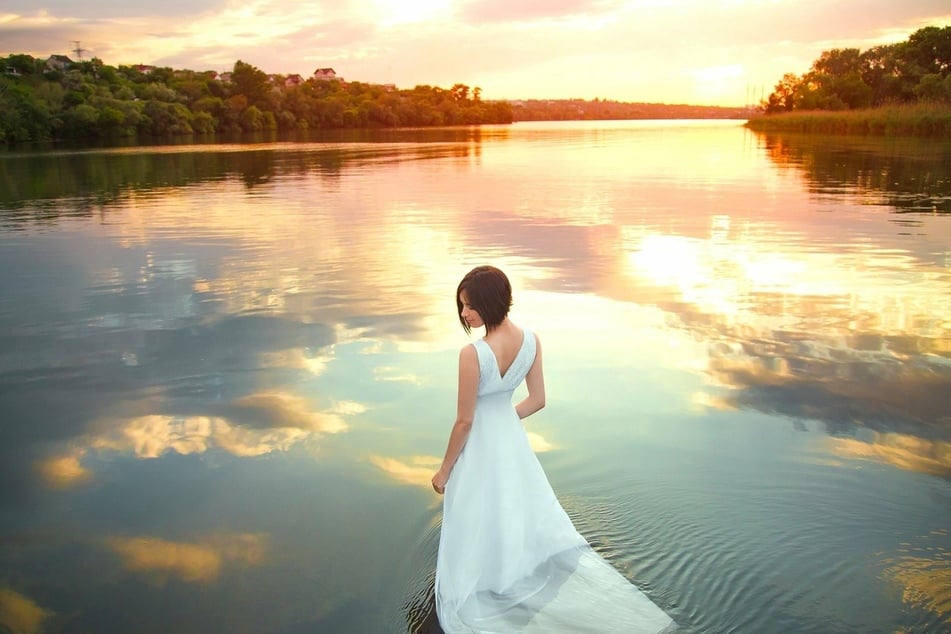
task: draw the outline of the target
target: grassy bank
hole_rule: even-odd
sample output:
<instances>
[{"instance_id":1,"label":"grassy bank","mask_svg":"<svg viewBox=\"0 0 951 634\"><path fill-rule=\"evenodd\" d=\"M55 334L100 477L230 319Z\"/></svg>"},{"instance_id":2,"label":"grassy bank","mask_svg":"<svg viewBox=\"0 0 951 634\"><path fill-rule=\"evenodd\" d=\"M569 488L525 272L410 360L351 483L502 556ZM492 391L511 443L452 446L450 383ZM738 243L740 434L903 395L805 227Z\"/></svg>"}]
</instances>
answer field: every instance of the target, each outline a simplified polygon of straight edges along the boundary
<instances>
[{"instance_id":1,"label":"grassy bank","mask_svg":"<svg viewBox=\"0 0 951 634\"><path fill-rule=\"evenodd\" d=\"M746 126L755 131L888 136L915 136L951 139L951 104L922 103L917 104L886 106L871 109L840 111L804 111L758 116L749 120Z\"/></svg>"}]
</instances>

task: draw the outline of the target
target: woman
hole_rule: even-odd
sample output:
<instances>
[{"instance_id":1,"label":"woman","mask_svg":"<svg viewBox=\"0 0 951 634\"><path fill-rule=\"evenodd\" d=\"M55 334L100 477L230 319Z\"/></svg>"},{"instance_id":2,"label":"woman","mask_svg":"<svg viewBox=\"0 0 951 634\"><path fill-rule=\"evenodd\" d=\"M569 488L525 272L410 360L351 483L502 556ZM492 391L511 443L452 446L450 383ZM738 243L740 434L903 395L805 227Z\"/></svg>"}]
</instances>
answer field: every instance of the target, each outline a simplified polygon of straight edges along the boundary
<instances>
[{"instance_id":1,"label":"woman","mask_svg":"<svg viewBox=\"0 0 951 634\"><path fill-rule=\"evenodd\" d=\"M673 620L599 556L577 532L556 497L519 421L545 406L541 344L530 330L516 326L507 316L512 303L511 285L503 272L493 266L479 266L468 273L457 287L456 302L461 324L466 332L485 326L486 336L460 350L457 414L442 465L432 479L433 489L445 496L435 584L437 616L445 632L662 632L674 628ZM528 396L512 407L513 391L525 380Z\"/></svg>"}]
</instances>

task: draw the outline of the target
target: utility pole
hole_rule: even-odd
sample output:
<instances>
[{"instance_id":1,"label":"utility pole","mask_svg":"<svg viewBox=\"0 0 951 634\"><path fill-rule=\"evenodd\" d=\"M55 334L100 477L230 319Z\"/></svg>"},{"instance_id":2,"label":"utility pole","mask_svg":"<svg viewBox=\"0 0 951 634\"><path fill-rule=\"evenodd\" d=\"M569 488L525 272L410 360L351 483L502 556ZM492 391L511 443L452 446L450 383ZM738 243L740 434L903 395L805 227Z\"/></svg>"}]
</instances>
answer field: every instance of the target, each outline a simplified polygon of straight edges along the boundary
<instances>
[{"instance_id":1,"label":"utility pole","mask_svg":"<svg viewBox=\"0 0 951 634\"><path fill-rule=\"evenodd\" d=\"M80 41L76 40L78 41L74 41L76 47L72 50L76 55L78 59L77 61L82 62L83 60L82 56L85 51L80 45Z\"/></svg>"}]
</instances>

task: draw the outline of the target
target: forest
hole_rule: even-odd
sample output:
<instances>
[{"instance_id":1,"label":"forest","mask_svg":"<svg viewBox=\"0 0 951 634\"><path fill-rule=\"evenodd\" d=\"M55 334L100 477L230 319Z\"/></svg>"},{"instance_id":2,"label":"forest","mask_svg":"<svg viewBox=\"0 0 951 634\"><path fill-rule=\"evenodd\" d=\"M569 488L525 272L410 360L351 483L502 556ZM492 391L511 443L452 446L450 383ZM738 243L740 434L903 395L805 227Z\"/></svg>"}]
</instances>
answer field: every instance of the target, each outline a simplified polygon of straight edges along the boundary
<instances>
[{"instance_id":1,"label":"forest","mask_svg":"<svg viewBox=\"0 0 951 634\"><path fill-rule=\"evenodd\" d=\"M830 111L855 110L924 102L951 105L951 26L929 26L916 31L905 42L876 46L865 51L855 48L825 50L807 72L800 75L786 73L761 105L766 115L799 111Z\"/></svg>"},{"instance_id":2,"label":"forest","mask_svg":"<svg viewBox=\"0 0 951 634\"><path fill-rule=\"evenodd\" d=\"M509 123L514 121L612 119L693 118L745 118L746 112L739 108L622 102L598 99L488 101L481 98L481 88L458 83L448 89L425 85L399 91L393 86L289 75L270 75L239 59L230 73L202 72L150 66L108 66L101 60L75 61L61 55L43 59L16 53L0 60L0 141L5 144L64 139L103 139L164 137L178 135L272 131L440 126Z\"/></svg>"},{"instance_id":3,"label":"forest","mask_svg":"<svg viewBox=\"0 0 951 634\"><path fill-rule=\"evenodd\" d=\"M560 100L520 100L512 102L514 120L519 121L601 120L668 119L746 119L749 115L745 108L734 107L676 104L629 102L622 102L599 99L590 100L572 99Z\"/></svg>"},{"instance_id":4,"label":"forest","mask_svg":"<svg viewBox=\"0 0 951 634\"><path fill-rule=\"evenodd\" d=\"M513 122L512 107L506 102L481 100L481 89L458 84L448 89L425 85L399 91L393 86L296 76L270 75L239 59L230 74L146 66L111 66L96 58L86 61L73 61L63 55L42 59L23 54L12 54L0 60L0 142L7 144L72 138L89 139L160 137L179 135L250 132L258 131L454 125Z\"/></svg>"}]
</instances>

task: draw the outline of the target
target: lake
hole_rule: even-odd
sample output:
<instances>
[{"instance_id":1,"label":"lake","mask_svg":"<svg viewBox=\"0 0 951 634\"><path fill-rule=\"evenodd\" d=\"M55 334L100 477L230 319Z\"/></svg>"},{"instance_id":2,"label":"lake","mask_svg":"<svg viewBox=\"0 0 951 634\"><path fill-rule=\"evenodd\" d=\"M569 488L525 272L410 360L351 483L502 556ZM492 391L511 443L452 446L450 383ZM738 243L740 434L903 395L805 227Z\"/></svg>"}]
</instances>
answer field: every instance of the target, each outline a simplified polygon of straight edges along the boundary
<instances>
[{"instance_id":1,"label":"lake","mask_svg":"<svg viewBox=\"0 0 951 634\"><path fill-rule=\"evenodd\" d=\"M735 121L533 122L475 128L344 132L295 138L97 148L13 148L0 152L0 628L15 632L430 632L441 499L429 487L454 419L457 351L469 342L455 315L454 291L461 276L476 264L491 263L507 271L516 291L512 319L536 331L545 347L547 407L524 423L563 507L594 547L689 632L935 632L951 630L951 144L919 140L759 135Z\"/></svg>"}]
</instances>

